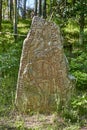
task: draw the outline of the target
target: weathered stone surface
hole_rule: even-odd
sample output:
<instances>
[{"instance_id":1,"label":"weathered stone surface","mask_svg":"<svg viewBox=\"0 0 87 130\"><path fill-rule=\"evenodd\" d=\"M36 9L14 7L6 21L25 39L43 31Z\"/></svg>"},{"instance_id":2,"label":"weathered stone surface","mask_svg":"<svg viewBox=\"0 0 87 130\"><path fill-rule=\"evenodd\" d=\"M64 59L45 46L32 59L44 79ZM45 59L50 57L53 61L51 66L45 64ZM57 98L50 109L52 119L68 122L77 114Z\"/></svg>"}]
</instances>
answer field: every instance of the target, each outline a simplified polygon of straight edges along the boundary
<instances>
[{"instance_id":1,"label":"weathered stone surface","mask_svg":"<svg viewBox=\"0 0 87 130\"><path fill-rule=\"evenodd\" d=\"M68 65L67 60L65 56L63 51L62 38L60 34L60 30L59 29L54 23L48 22L38 17L34 17L33 21L32 22L31 29L24 42L23 47L21 59L20 63L20 67L19 71L17 87L16 98L16 104L19 110L24 111L30 111L48 112L54 110L58 103L61 102L63 106L64 105L70 97L69 97L71 92L72 86L73 88L72 82L69 75L68 74Z\"/></svg>"}]
</instances>

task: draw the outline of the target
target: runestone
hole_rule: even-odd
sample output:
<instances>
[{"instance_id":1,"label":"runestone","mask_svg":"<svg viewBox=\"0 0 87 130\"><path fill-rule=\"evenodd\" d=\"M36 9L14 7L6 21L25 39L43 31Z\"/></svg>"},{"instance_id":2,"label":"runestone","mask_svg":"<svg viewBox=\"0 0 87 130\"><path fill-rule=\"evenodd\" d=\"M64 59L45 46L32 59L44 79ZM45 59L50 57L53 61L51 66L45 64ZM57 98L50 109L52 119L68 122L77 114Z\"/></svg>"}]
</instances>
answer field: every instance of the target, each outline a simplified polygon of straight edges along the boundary
<instances>
[{"instance_id":1,"label":"runestone","mask_svg":"<svg viewBox=\"0 0 87 130\"><path fill-rule=\"evenodd\" d=\"M25 111L44 112L50 112L55 110L61 102L62 106L64 106L70 98L74 86L72 80L72 76L70 76L69 71L68 62L63 49L63 42L59 27L55 24L51 22L45 20L36 16L36 17L33 18L30 31L29 32L26 39L24 40L21 58L18 77L16 95L16 105L20 111Z\"/></svg>"}]
</instances>

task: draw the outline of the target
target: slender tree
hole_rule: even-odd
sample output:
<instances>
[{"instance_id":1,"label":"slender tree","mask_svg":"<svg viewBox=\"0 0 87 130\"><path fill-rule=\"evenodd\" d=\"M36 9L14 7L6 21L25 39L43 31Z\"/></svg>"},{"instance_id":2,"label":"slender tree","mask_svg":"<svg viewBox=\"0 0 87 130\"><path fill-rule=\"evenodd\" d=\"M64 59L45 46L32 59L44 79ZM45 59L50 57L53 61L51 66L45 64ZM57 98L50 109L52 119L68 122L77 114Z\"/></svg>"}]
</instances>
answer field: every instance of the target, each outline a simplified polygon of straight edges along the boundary
<instances>
[{"instance_id":1,"label":"slender tree","mask_svg":"<svg viewBox=\"0 0 87 130\"><path fill-rule=\"evenodd\" d=\"M13 0L10 0L10 19L12 22L13 10Z\"/></svg>"},{"instance_id":2,"label":"slender tree","mask_svg":"<svg viewBox=\"0 0 87 130\"><path fill-rule=\"evenodd\" d=\"M2 20L2 0L0 0L0 31L2 27L1 28Z\"/></svg>"},{"instance_id":3,"label":"slender tree","mask_svg":"<svg viewBox=\"0 0 87 130\"><path fill-rule=\"evenodd\" d=\"M46 0L44 0L43 3L43 18L46 18Z\"/></svg>"},{"instance_id":4,"label":"slender tree","mask_svg":"<svg viewBox=\"0 0 87 130\"><path fill-rule=\"evenodd\" d=\"M52 13L52 1L50 0L50 16Z\"/></svg>"},{"instance_id":5,"label":"slender tree","mask_svg":"<svg viewBox=\"0 0 87 130\"><path fill-rule=\"evenodd\" d=\"M14 20L13 25L14 23L13 27L14 25L14 35L15 33L14 37L16 41L17 37L17 0L14 0L13 5L14 3Z\"/></svg>"},{"instance_id":6,"label":"slender tree","mask_svg":"<svg viewBox=\"0 0 87 130\"><path fill-rule=\"evenodd\" d=\"M37 0L35 0L35 4L34 13L35 17L37 14Z\"/></svg>"},{"instance_id":7,"label":"slender tree","mask_svg":"<svg viewBox=\"0 0 87 130\"><path fill-rule=\"evenodd\" d=\"M43 15L42 14L42 0L39 0L39 16Z\"/></svg>"},{"instance_id":8,"label":"slender tree","mask_svg":"<svg viewBox=\"0 0 87 130\"><path fill-rule=\"evenodd\" d=\"M83 45L84 41L84 29L85 23L84 10L84 0L80 0L80 5L81 3L80 7L81 6L80 16L79 23L80 27L79 40L80 45Z\"/></svg>"},{"instance_id":9,"label":"slender tree","mask_svg":"<svg viewBox=\"0 0 87 130\"><path fill-rule=\"evenodd\" d=\"M26 17L26 4L27 0L24 0L23 3L23 11L22 18L25 19Z\"/></svg>"}]
</instances>

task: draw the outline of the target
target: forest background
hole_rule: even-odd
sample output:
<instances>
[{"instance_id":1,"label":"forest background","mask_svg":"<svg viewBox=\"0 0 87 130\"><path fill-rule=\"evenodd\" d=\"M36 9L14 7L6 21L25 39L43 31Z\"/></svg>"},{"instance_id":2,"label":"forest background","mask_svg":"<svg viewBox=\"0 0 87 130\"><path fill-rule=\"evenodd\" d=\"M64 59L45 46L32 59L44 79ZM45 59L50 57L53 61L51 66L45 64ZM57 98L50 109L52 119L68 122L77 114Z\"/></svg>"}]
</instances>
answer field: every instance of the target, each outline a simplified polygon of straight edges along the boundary
<instances>
[{"instance_id":1,"label":"forest background","mask_svg":"<svg viewBox=\"0 0 87 130\"><path fill-rule=\"evenodd\" d=\"M75 92L76 92L72 98L68 106L62 110L61 111L63 118L67 121L71 123L78 123L81 125L87 125L87 0L41 0L36 0L33 5L29 4L29 0L0 0L0 117L7 116L14 108L15 93L16 89L17 79L20 60L23 42L30 28L32 19L34 15L38 15L50 21L52 21L56 23L60 28L62 36L63 36L64 46L65 53L68 59L70 68L70 73L75 76L76 80L76 85Z\"/></svg>"}]
</instances>

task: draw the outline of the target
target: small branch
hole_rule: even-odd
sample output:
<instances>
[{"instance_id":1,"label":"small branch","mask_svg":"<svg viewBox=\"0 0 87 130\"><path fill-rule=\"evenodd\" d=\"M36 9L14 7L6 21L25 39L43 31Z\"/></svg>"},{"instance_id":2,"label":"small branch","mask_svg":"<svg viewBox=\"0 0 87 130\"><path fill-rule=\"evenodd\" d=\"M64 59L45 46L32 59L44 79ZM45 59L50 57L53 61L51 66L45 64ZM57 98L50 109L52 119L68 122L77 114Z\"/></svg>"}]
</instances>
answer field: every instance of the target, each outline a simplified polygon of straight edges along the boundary
<instances>
[{"instance_id":1,"label":"small branch","mask_svg":"<svg viewBox=\"0 0 87 130\"><path fill-rule=\"evenodd\" d=\"M19 36L26 37L28 35L16 34L8 32L0 32L0 35L3 34L15 36Z\"/></svg>"}]
</instances>

